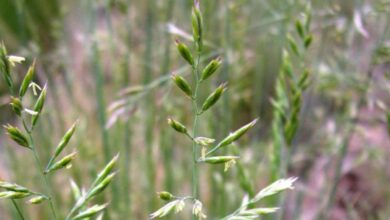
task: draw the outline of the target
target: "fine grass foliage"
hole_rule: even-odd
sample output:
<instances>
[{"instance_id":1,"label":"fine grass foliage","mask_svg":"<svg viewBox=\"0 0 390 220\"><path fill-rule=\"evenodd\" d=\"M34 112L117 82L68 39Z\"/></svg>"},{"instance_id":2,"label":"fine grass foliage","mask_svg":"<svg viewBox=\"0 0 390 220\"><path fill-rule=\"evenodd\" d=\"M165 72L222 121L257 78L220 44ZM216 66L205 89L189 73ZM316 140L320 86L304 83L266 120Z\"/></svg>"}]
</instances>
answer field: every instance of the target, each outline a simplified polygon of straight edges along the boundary
<instances>
[{"instance_id":1,"label":"fine grass foliage","mask_svg":"<svg viewBox=\"0 0 390 220\"><path fill-rule=\"evenodd\" d=\"M168 202L168 203L150 215L150 219L161 218L173 213L177 213L183 210L187 202L191 204L192 208L192 219L203 219L207 218L207 212L203 205L200 193L199 181L201 173L198 166L203 163L213 165L224 164L224 171L226 172L240 159L240 155L231 155L217 154L223 148L228 148L231 144L239 139L256 125L258 118L254 120L234 131L215 144L216 139L209 137L204 137L198 136L198 127L201 122L202 115L216 105L227 89L227 81L219 85L205 100L201 100L199 92L204 84L208 82L211 77L217 73L223 61L220 57L213 59L206 65L202 68L201 58L204 47L204 27L202 14L199 0L195 0L192 9L192 35L194 52L185 44L176 39L176 46L178 51L181 56L191 67L192 83L184 77L174 73L171 78L174 83L192 103L193 120L192 129L188 128L180 122L172 118L168 118L168 125L177 132L185 135L192 144L192 176L191 178L192 194L187 196L178 196L166 191L158 193L159 198ZM297 178L290 178L286 179L280 179L262 190L252 198L245 196L241 206L235 211L222 219L228 220L251 219L256 219L261 215L275 212L279 209L275 207L269 208L253 208L252 206L263 198L270 196L282 191L293 188L293 184Z\"/></svg>"},{"instance_id":2,"label":"fine grass foliage","mask_svg":"<svg viewBox=\"0 0 390 220\"><path fill-rule=\"evenodd\" d=\"M7 85L11 96L10 106L22 125L22 128L8 124L3 127L7 132L8 136L18 145L30 151L30 155L35 161L36 171L41 177L41 183L45 192L39 192L11 182L0 181L0 199L9 199L13 204L18 214L20 219L30 219L21 212L21 209L15 200L27 200L28 204L35 205L42 203L46 203L52 215L49 219L64 219L61 212L67 207L59 207L54 201L53 196L54 190L61 190L49 182L50 175L54 175L57 171L65 168L70 169L78 152L73 152L69 154L63 153L76 130L77 123L75 122L64 135L52 154L45 167L38 152L34 139L34 132L40 132L35 130L37 123L40 121L42 112L44 108L47 92L47 85L42 87L34 82L35 62L30 66L19 87L18 92L15 91L17 88L12 77L12 68L15 64L24 61L24 58L15 56L9 56L4 44L0 44L0 70L3 78ZM115 168L118 158L118 154L108 163L98 175L88 190L82 190L72 181L71 183L73 190L78 192L74 195L75 203L66 216L65 220L72 220L89 218L103 212L109 204L95 205L89 206L90 203L94 203L93 199L105 190L109 186L116 174ZM24 102L28 103L27 94L31 91L34 104L30 107Z\"/></svg>"},{"instance_id":3,"label":"fine grass foliage","mask_svg":"<svg viewBox=\"0 0 390 220\"><path fill-rule=\"evenodd\" d=\"M389 170L390 98L389 66L390 62L390 2L386 0L364 1L313 1L301 0L279 1L244 0L208 1L195 2L179 0L98 0L70 1L48 0L0 0L0 41L6 45L8 52L2 47L0 61L0 206L0 219L54 219L52 205L58 219L144 219L161 217L165 219L285 219L298 220L311 216L316 219L387 219L390 214L390 191L387 186ZM292 186L270 196L256 196L276 183L288 186ZM103 180L95 180L114 157L115 167ZM33 146L41 164L37 166Z\"/></svg>"}]
</instances>

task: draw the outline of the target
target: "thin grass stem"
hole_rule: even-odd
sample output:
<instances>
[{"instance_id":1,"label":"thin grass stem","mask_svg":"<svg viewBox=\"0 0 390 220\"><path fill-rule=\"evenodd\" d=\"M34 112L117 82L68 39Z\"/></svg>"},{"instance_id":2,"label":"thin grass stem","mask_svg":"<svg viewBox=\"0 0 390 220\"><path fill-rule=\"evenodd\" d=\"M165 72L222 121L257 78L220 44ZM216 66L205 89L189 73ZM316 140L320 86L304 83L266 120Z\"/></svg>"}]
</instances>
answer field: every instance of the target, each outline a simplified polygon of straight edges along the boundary
<instances>
[{"instance_id":1,"label":"thin grass stem","mask_svg":"<svg viewBox=\"0 0 390 220\"><path fill-rule=\"evenodd\" d=\"M144 133L144 136L146 144L146 155L145 161L146 173L148 182L147 191L155 191L155 176L156 172L155 167L155 161L153 155L153 145L154 137L153 133L155 118L155 111L154 92L147 94L146 99L145 105L146 111L146 121ZM155 10L154 1L148 0L147 5L145 17L146 27L145 33L146 33L145 43L144 60L148 61L149 63L153 63L154 45L153 41L154 39L154 22ZM146 64L143 69L144 73L143 81L145 85L149 84L152 80L153 72L152 66ZM148 204L150 209L155 209L157 205L155 197L150 197L148 200Z\"/></svg>"},{"instance_id":2,"label":"thin grass stem","mask_svg":"<svg viewBox=\"0 0 390 220\"><path fill-rule=\"evenodd\" d=\"M171 191L173 190L175 182L174 179L172 161L173 153L172 148L166 146L170 146L172 141L171 140L172 138L169 132L166 132L163 128L161 135L160 141L160 145L166 147L163 147L164 162L165 183L164 183L166 190ZM169 32L166 32L164 36L165 40L164 47L164 52L165 56L161 63L162 69L161 73L162 77L169 71L171 63L171 36ZM169 0L167 4L165 17L165 21L168 22L172 19L172 15L175 7L174 0ZM161 118L166 119L166 111L164 110Z\"/></svg>"},{"instance_id":3,"label":"thin grass stem","mask_svg":"<svg viewBox=\"0 0 390 220\"><path fill-rule=\"evenodd\" d=\"M44 173L43 167L35 146L31 132L32 132L31 129L28 128L26 123L24 119L22 119L22 121L24 128L27 133L29 141L29 146L34 156L36 166L38 171L40 175L43 180L44 184L44 188L46 189L49 200L48 200L51 211L53 216L55 220L58 220L58 216L55 209L54 204L52 200L53 199L52 195L53 195L49 182L46 175Z\"/></svg>"},{"instance_id":4,"label":"thin grass stem","mask_svg":"<svg viewBox=\"0 0 390 220\"><path fill-rule=\"evenodd\" d=\"M200 55L201 53L198 49L197 54L197 56L195 64L193 66L193 75L195 82L195 86L194 95L192 101L193 110L194 114L193 129L192 136L193 138L197 136L198 124L199 117L198 110L198 105L197 100L199 87L200 83L199 76L199 71ZM199 200L199 176L197 160L198 158L198 147L197 143L193 140L192 153L193 160L192 167L192 197L195 198ZM193 215L193 220L195 220L197 216Z\"/></svg>"},{"instance_id":5,"label":"thin grass stem","mask_svg":"<svg viewBox=\"0 0 390 220\"><path fill-rule=\"evenodd\" d=\"M126 34L127 48L125 56L125 67L123 73L123 79L125 86L129 86L130 82L131 57L130 50L131 46L132 30L130 19L130 12L129 14L131 2L130 0L126 2L126 7L128 7L126 11ZM124 125L124 144L123 148L125 160L123 165L126 170L131 171L131 162L132 149L131 145L132 141L132 128L129 121L126 121ZM132 212L131 211L132 202L131 189L132 184L130 175L123 175L123 195L124 209L123 216L131 216Z\"/></svg>"},{"instance_id":6,"label":"thin grass stem","mask_svg":"<svg viewBox=\"0 0 390 220\"><path fill-rule=\"evenodd\" d=\"M12 203L16 210L20 218L20 219L24 220L25 219L20 208L14 199L10 200L12 201Z\"/></svg>"}]
</instances>

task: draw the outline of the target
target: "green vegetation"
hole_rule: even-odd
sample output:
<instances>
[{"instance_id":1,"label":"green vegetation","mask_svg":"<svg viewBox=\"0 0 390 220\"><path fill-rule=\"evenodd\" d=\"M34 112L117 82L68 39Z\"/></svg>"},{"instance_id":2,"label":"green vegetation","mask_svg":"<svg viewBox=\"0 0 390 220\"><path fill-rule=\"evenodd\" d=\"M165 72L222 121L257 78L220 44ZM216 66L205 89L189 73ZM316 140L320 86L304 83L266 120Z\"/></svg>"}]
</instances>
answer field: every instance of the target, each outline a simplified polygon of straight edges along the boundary
<instances>
[{"instance_id":1,"label":"green vegetation","mask_svg":"<svg viewBox=\"0 0 390 220\"><path fill-rule=\"evenodd\" d=\"M260 0L192 1L168 0L164 1L108 0L62 1L56 0L0 1L0 124L4 127L0 132L0 219L174 219L321 219L386 220L390 214L389 167L390 119L389 79L390 51L390 4L389 0L355 1Z\"/></svg>"}]
</instances>

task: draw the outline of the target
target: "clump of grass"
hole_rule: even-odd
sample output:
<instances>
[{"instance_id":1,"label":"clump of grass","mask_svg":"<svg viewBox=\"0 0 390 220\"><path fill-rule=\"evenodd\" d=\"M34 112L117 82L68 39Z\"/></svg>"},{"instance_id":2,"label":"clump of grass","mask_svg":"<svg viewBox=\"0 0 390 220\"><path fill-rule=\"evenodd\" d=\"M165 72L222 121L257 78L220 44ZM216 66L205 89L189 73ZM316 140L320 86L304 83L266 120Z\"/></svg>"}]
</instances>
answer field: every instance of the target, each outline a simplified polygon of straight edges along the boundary
<instances>
[{"instance_id":1,"label":"clump of grass","mask_svg":"<svg viewBox=\"0 0 390 220\"><path fill-rule=\"evenodd\" d=\"M198 128L202 114L210 110L220 99L227 89L227 82L221 83L206 99L202 101L199 96L200 87L208 81L217 71L221 65L222 61L219 57L212 60L202 69L201 56L204 47L203 30L203 18L201 13L199 0L195 0L192 12L192 34L195 50L194 54L184 42L176 40L176 46L183 59L191 66L193 79L191 83L184 77L174 73L171 78L174 83L192 103L193 117L192 131L185 125L173 118L168 118L168 124L177 132L187 137L192 144L192 194L188 196L177 196L169 192L164 191L158 193L159 198L168 202L167 204L150 215L151 219L164 217L171 213L176 213L182 211L188 201L192 204L192 219L202 219L206 217L199 188L199 175L198 166L202 163L215 165L220 164L224 164L226 172L241 157L238 155L216 155L218 150L228 147L254 127L258 120L257 118L236 130L215 144L216 139L209 137L204 137L198 136ZM245 197L240 207L235 211L222 219L252 219L257 218L262 214L274 213L279 208L254 208L253 205L265 197L270 196L287 189L291 189L296 178L280 179L262 190L252 198Z\"/></svg>"},{"instance_id":2,"label":"clump of grass","mask_svg":"<svg viewBox=\"0 0 390 220\"><path fill-rule=\"evenodd\" d=\"M273 179L277 179L286 174L290 161L290 157L289 152L293 144L293 140L298 130L300 122L300 113L303 102L303 94L309 85L310 79L310 71L305 64L305 56L313 40L313 37L310 31L311 17L311 8L307 5L305 13L303 13L303 21L298 19L295 23L295 35L287 34L287 42L288 46L283 49L282 62L278 77L276 81L275 92L275 98L270 101L273 107L273 113L272 132L274 144L273 161L274 170L273 171Z\"/></svg>"},{"instance_id":3,"label":"clump of grass","mask_svg":"<svg viewBox=\"0 0 390 220\"><path fill-rule=\"evenodd\" d=\"M6 125L4 126L10 138L18 145L30 151L33 158L34 158L37 171L42 179L42 185L45 192L39 192L11 182L0 181L0 199L11 199L21 220L25 218L19 206L13 200L28 199L29 204L39 204L45 202L49 203L50 210L52 214L52 219L61 219L60 211L65 208L57 208L53 200L53 191L54 187L50 185L49 174L53 174L57 171L64 168L70 168L77 152L73 152L60 158L72 137L76 129L77 123L74 123L65 134L55 149L46 166L44 166L35 144L33 133L38 122L45 104L47 89L46 84L43 88L34 82L35 68L35 60L29 68L18 90L18 92L14 91L16 87L13 80L11 72L13 66L17 63L24 61L24 58L15 56L9 56L4 45L0 45L0 71L4 78L8 87L11 97L10 105L13 111L22 123L22 129L12 125ZM117 162L118 156L115 156L105 167L99 174L89 189L85 192L81 191L76 184L72 181L72 187L75 194L76 203L67 215L66 220L84 219L103 212L108 204L88 206L89 202L104 190L112 181L116 173L114 169ZM33 93L33 97L35 104L31 107L26 106L24 100L31 87Z\"/></svg>"}]
</instances>

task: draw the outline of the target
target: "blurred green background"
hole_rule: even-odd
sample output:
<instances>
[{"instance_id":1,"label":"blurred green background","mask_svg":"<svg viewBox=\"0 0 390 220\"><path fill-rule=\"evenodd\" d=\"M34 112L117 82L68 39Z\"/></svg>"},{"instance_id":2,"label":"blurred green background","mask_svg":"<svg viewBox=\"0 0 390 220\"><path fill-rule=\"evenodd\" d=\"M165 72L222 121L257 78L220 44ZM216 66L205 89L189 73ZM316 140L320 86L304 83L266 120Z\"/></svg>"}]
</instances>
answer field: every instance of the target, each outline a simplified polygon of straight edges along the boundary
<instances>
[{"instance_id":1,"label":"blurred green background","mask_svg":"<svg viewBox=\"0 0 390 220\"><path fill-rule=\"evenodd\" d=\"M295 190L288 193L281 211L264 219L327 219L331 220L358 219L390 219L390 191L388 185L390 178L390 142L386 117L390 103L390 0L310 0L203 0L200 5L204 15L206 47L202 57L205 61L221 55L224 61L222 69L213 80L213 87L202 87L201 96L206 97L220 82L229 81L229 88L222 101L202 118L200 129L203 136L211 136L220 139L257 116L260 122L250 134L236 143L242 156L240 160L251 186L257 191L272 181L272 107L269 100L274 96L276 78L278 74L287 33L294 32L294 21L301 18L307 4L311 3L313 43L304 61L312 73L310 86L304 95L300 126L291 148L292 154L287 176L299 176L299 181ZM164 204L157 199L155 192L165 190L184 196L190 192L191 148L187 140L168 128L165 118L172 116L189 125L192 120L190 103L169 81L171 72L190 74L190 70L178 54L173 40L177 38L189 44L187 35L191 33L191 0L67 0L0 0L0 39L7 47L10 54L27 57L26 63L14 69L14 77L20 82L32 60L37 59L37 78L40 84L48 83L48 101L35 134L40 152L47 158L68 127L78 118L79 126L71 145L77 149L78 155L73 167L50 177L57 190L55 200L64 215L73 203L68 182L72 177L78 184L87 186L99 169L118 151L121 155L118 178L105 195L111 203L106 219L147 219L147 215ZM201 195L209 219L217 219L235 210L246 192L240 169L234 167L225 173L222 167L211 167L202 165L200 169L201 177ZM6 138L3 128L0 132L0 178L40 189L37 173L29 168L34 158ZM0 84L0 123L5 124L14 122L8 103L8 94L5 82ZM51 219L44 205L32 206L19 202L30 219ZM0 200L0 219L17 219L11 203ZM183 215L171 216L167 219L189 219L189 209ZM336 178L337 169L341 170L341 178ZM276 201L266 201L263 205L272 204Z\"/></svg>"}]
</instances>

